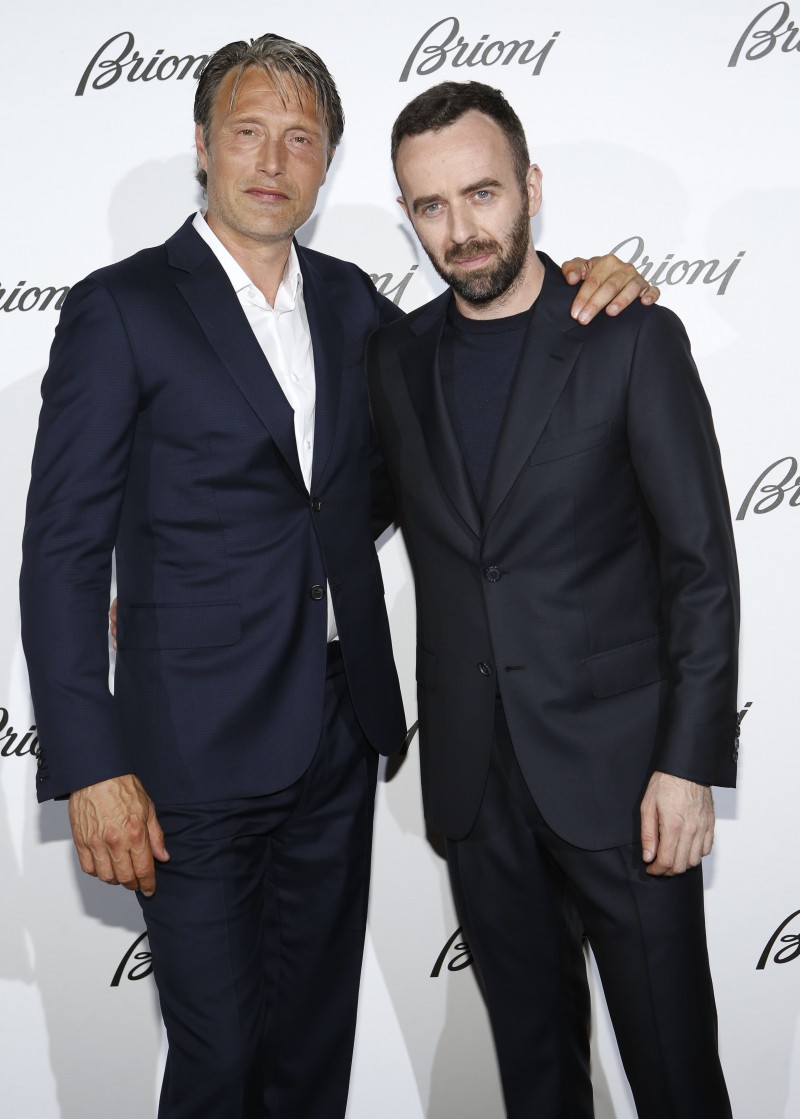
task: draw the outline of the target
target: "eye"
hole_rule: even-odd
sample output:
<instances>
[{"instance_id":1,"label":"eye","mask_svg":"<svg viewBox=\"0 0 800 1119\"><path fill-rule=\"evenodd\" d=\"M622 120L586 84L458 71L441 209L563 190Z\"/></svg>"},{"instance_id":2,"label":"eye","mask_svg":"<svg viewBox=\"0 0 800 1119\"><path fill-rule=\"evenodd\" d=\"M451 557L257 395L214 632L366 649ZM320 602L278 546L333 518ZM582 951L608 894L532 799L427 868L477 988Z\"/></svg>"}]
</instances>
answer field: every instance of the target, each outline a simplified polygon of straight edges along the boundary
<instances>
[{"instance_id":1,"label":"eye","mask_svg":"<svg viewBox=\"0 0 800 1119\"><path fill-rule=\"evenodd\" d=\"M433 215L439 211L441 207L441 203L437 202L433 202L428 204L424 206L422 211L423 215Z\"/></svg>"},{"instance_id":2,"label":"eye","mask_svg":"<svg viewBox=\"0 0 800 1119\"><path fill-rule=\"evenodd\" d=\"M488 199L492 196L492 192L488 189L482 189L475 192L475 196L479 201L483 201Z\"/></svg>"}]
</instances>

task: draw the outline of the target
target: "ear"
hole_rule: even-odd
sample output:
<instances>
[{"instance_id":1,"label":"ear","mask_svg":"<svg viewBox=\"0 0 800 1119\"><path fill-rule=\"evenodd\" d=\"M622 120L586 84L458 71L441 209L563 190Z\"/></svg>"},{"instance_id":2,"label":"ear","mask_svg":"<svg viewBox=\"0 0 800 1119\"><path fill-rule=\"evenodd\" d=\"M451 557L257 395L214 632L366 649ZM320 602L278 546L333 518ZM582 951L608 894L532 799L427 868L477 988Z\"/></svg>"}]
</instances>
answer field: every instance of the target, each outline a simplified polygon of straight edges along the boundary
<instances>
[{"instance_id":1,"label":"ear","mask_svg":"<svg viewBox=\"0 0 800 1119\"><path fill-rule=\"evenodd\" d=\"M526 190L528 198L528 212L530 217L536 216L540 208L542 199L542 173L540 168L536 164L532 164L529 168L526 174Z\"/></svg>"},{"instance_id":2,"label":"ear","mask_svg":"<svg viewBox=\"0 0 800 1119\"><path fill-rule=\"evenodd\" d=\"M407 218L411 219L409 212L408 207L403 196L401 195L396 198L396 200L402 209Z\"/></svg>"},{"instance_id":3,"label":"ear","mask_svg":"<svg viewBox=\"0 0 800 1119\"><path fill-rule=\"evenodd\" d=\"M208 169L207 164L208 160L202 125L199 123L195 123L195 142L198 162L202 170L207 172Z\"/></svg>"}]
</instances>

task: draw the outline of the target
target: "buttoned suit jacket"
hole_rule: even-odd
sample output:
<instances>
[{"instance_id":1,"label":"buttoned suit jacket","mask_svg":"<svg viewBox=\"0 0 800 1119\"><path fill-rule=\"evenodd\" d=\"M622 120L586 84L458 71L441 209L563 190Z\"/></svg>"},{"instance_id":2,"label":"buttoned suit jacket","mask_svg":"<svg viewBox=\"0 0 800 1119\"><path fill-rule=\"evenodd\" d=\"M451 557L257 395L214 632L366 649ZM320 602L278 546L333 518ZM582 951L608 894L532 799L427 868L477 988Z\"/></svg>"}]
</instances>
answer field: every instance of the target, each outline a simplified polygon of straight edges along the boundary
<instances>
[{"instance_id":1,"label":"buttoned suit jacket","mask_svg":"<svg viewBox=\"0 0 800 1119\"><path fill-rule=\"evenodd\" d=\"M545 258L545 279L525 341L481 509L475 498L444 398L437 358L450 293L377 332L368 347L368 377L373 415L399 506L399 515L415 578L418 631L417 664L421 766L427 819L433 828L454 839L467 834L476 816L489 766L496 692L500 693L520 767L542 815L563 839L589 850L633 842L639 835L639 804L650 775L655 769L706 784L731 785L736 781L738 584L728 501L709 409L681 322L668 309L634 306L617 319L601 315L584 328L569 315L573 294L552 262Z\"/></svg>"},{"instance_id":2,"label":"buttoned suit jacket","mask_svg":"<svg viewBox=\"0 0 800 1119\"><path fill-rule=\"evenodd\" d=\"M253 334L229 279L189 219L167 243L100 270L74 287L65 301L42 388L43 402L28 501L21 580L23 638L42 753L36 782L41 800L123 773L135 772L156 802L198 802L269 793L288 786L305 771L317 746L322 726L327 626L326 580L330 585L349 687L360 724L373 747L386 754L400 746L406 732L373 538L384 526L371 520L371 480L381 490L383 477L371 427L363 367L365 340L376 327L401 314L355 266L297 246L314 355L317 399L311 495L301 475L290 408ZM119 605L114 697L108 689L107 608L114 548Z\"/></svg>"}]
</instances>

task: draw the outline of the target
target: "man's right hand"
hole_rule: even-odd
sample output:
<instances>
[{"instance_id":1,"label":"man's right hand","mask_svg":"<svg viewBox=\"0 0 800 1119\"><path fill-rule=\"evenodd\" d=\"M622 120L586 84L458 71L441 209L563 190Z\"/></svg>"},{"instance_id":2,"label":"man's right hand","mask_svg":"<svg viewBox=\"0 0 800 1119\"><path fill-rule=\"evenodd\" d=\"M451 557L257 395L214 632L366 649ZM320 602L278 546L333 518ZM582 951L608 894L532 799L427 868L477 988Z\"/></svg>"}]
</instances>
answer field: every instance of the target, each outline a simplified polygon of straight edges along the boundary
<instances>
[{"instance_id":1,"label":"man's right hand","mask_svg":"<svg viewBox=\"0 0 800 1119\"><path fill-rule=\"evenodd\" d=\"M156 889L154 860L167 861L169 857L153 803L135 775L128 774L100 782L74 791L69 797L69 816L74 840L82 870L108 884L121 884L131 890L140 890L148 898Z\"/></svg>"}]
</instances>

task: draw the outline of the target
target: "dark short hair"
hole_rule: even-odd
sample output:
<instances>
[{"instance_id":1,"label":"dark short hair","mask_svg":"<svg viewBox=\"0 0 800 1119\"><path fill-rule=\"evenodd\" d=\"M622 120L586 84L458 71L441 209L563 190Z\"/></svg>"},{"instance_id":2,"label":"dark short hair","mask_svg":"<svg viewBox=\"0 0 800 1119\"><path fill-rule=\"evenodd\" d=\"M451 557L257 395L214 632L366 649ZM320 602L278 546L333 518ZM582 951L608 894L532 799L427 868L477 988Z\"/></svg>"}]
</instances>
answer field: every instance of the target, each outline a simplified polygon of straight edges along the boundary
<instances>
[{"instance_id":1,"label":"dark short hair","mask_svg":"<svg viewBox=\"0 0 800 1119\"><path fill-rule=\"evenodd\" d=\"M269 33L249 42L235 41L217 50L211 57L201 73L194 100L194 120L202 126L204 141L208 143L213 109L222 83L232 69L237 71L231 97L232 105L241 76L248 68L259 67L268 75L283 100L293 95L300 97L310 92L314 95L317 109L328 130L328 163L341 139L344 127L344 113L334 80L321 58L309 48L275 34ZM204 191L207 186L207 174L199 167L196 176Z\"/></svg>"},{"instance_id":2,"label":"dark short hair","mask_svg":"<svg viewBox=\"0 0 800 1119\"><path fill-rule=\"evenodd\" d=\"M430 131L438 131L454 123L471 110L478 111L497 123L507 137L512 150L515 171L522 186L530 165L530 158L524 130L519 118L500 90L476 81L462 82L448 81L436 85L421 93L405 106L394 123L391 136L391 159L396 173L398 150L403 139Z\"/></svg>"}]
</instances>

